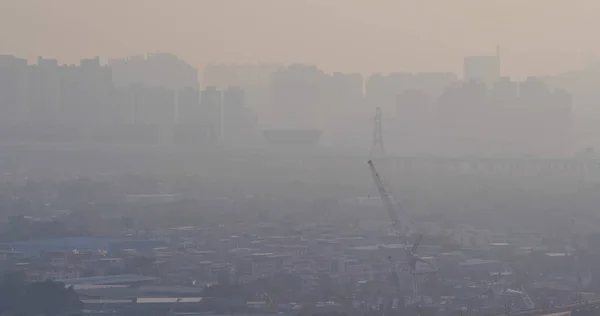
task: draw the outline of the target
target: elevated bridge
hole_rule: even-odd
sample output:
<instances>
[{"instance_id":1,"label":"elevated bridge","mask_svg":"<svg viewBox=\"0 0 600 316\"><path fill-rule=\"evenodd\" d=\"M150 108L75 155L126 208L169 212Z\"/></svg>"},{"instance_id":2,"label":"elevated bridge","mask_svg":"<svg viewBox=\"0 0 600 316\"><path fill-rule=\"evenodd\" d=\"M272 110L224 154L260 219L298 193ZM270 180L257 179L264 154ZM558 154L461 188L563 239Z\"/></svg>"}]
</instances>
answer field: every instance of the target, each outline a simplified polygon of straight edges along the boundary
<instances>
[{"instance_id":1,"label":"elevated bridge","mask_svg":"<svg viewBox=\"0 0 600 316\"><path fill-rule=\"evenodd\" d=\"M563 172L570 173L596 173L600 174L600 159L581 159L575 158L553 159L531 158L507 158L449 157L395 157L393 158L388 158L399 170L420 170L460 172L469 173L495 173L518 172L530 172L559 173Z\"/></svg>"}]
</instances>

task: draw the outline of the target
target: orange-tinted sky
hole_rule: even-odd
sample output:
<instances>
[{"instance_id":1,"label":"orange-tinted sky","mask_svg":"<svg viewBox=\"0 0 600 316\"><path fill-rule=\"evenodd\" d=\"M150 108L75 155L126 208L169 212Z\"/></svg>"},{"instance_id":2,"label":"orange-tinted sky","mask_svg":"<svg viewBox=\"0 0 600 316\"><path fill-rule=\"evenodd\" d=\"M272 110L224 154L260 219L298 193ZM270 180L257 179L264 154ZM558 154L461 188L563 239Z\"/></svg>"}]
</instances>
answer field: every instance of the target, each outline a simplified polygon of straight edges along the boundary
<instances>
[{"instance_id":1,"label":"orange-tinted sky","mask_svg":"<svg viewBox=\"0 0 600 316\"><path fill-rule=\"evenodd\" d=\"M0 0L0 52L35 58L40 55L58 58L62 62L72 63L83 57L100 56L106 58L156 51L173 52L197 66L210 62L251 62L262 61L314 63L329 71L359 71L363 73L397 71L455 71L460 73L462 56L470 54L494 54L496 44L500 44L503 73L517 76L547 74L582 67L600 56L600 42L595 34L600 28L600 0L274 0Z\"/></svg>"}]
</instances>

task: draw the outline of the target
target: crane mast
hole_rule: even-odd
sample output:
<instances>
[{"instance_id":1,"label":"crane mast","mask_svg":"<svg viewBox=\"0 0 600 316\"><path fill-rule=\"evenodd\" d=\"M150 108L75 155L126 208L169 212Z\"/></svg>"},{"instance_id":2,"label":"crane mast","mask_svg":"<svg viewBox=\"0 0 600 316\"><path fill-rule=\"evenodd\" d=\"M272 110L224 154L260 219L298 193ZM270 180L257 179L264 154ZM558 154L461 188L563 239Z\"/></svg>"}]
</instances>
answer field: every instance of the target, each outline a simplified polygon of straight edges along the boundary
<instances>
[{"instance_id":1,"label":"crane mast","mask_svg":"<svg viewBox=\"0 0 600 316\"><path fill-rule=\"evenodd\" d=\"M406 238L409 231L409 227L405 226L404 227L400 221L396 212L397 205L393 201L384 185L380 175L374 165L373 161L369 160L368 162L371 173L381 199L388 214L392 222L394 233L398 238L402 237L403 232Z\"/></svg>"},{"instance_id":2,"label":"crane mast","mask_svg":"<svg viewBox=\"0 0 600 316\"><path fill-rule=\"evenodd\" d=\"M412 224L407 214L401 213L403 221L401 222L397 212L399 208L387 190L383 182L379 173L375 167L373 161L369 159L368 163L373 179L385 208L392 222L394 234L405 242L405 251L410 273L412 276L412 283L413 295L410 302L418 302L419 298L418 291L417 276L419 273L417 270L417 262L423 262L431 265L431 263L418 256L417 253L419 245L423 237L420 233L413 245L410 245L409 240L411 233ZM395 285L399 290L399 280L395 265L389 256L390 266L390 271Z\"/></svg>"}]
</instances>

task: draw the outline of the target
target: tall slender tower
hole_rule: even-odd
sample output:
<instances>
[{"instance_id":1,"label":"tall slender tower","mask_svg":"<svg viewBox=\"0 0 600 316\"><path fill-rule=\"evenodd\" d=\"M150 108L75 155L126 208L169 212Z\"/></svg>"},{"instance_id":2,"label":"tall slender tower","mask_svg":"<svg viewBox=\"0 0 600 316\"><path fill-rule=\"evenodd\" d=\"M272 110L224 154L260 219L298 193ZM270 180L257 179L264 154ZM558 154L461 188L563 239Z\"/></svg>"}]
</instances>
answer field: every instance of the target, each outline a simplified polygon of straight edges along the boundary
<instances>
[{"instance_id":1,"label":"tall slender tower","mask_svg":"<svg viewBox=\"0 0 600 316\"><path fill-rule=\"evenodd\" d=\"M383 142L382 127L382 111L380 107L377 107L374 119L374 125L372 145L370 154L371 156L375 153L381 156L385 155L385 151Z\"/></svg>"}]
</instances>

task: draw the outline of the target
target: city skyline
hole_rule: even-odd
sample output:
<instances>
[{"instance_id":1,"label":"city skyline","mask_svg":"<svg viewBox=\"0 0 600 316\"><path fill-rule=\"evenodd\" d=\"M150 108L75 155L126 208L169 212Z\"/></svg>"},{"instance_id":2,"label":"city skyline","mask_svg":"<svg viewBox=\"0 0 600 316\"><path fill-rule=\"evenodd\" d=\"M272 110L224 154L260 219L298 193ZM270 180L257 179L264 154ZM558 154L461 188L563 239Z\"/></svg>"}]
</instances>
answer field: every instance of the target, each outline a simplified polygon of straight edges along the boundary
<instances>
[{"instance_id":1,"label":"city skyline","mask_svg":"<svg viewBox=\"0 0 600 316\"><path fill-rule=\"evenodd\" d=\"M251 63L266 61L286 63L299 62L317 64L328 72L342 71L368 74L389 71L438 71L460 72L463 55L494 55L496 45L501 46L503 59L502 74L520 78L530 75L550 75L581 68L598 59L600 47L587 36L596 26L600 4L595 1L579 1L577 7L561 1L485 1L462 0L453 2L435 1L424 2L380 0L374 5L358 1L319 1L309 0L289 2L262 0L249 2L237 1L180 1L174 6L161 1L144 1L144 10L139 10L140 1L105 1L91 4L67 0L49 2L2 0L6 9L0 15L0 40L11 50L2 52L34 59L40 54L74 64L78 59L99 55L113 58L155 51L171 51L200 69L210 62L225 63Z\"/></svg>"},{"instance_id":2,"label":"city skyline","mask_svg":"<svg viewBox=\"0 0 600 316\"><path fill-rule=\"evenodd\" d=\"M0 93L5 133L8 140L68 140L109 142L125 140L167 144L176 143L197 146L217 144L256 146L261 144L260 130L265 133L262 143L277 139L279 145L290 140L289 148L297 147L299 138L302 143L360 153L368 143L369 118L377 107L384 111L387 122L384 128L392 153L404 155L424 154L428 155L531 156L566 157L574 154L572 95L557 86L548 85L546 78L531 77L523 81L510 80L499 75L499 56L464 57L465 80L452 73L402 73L378 74L367 77L351 73L327 73L313 65L296 64L274 68L268 65L215 67L204 73L205 87L199 90L197 70L173 54L151 54L110 61L109 65L101 65L100 58L82 59L78 65L60 65L56 59L38 58L37 64L28 65L25 59L6 55L0 56L0 78L4 87ZM255 75L266 80L254 80Z\"/></svg>"},{"instance_id":3,"label":"city skyline","mask_svg":"<svg viewBox=\"0 0 600 316\"><path fill-rule=\"evenodd\" d=\"M296 0L0 0L0 316L254 315L259 316L591 316L600 310L600 44L591 35L600 27L600 0Z\"/></svg>"}]
</instances>

